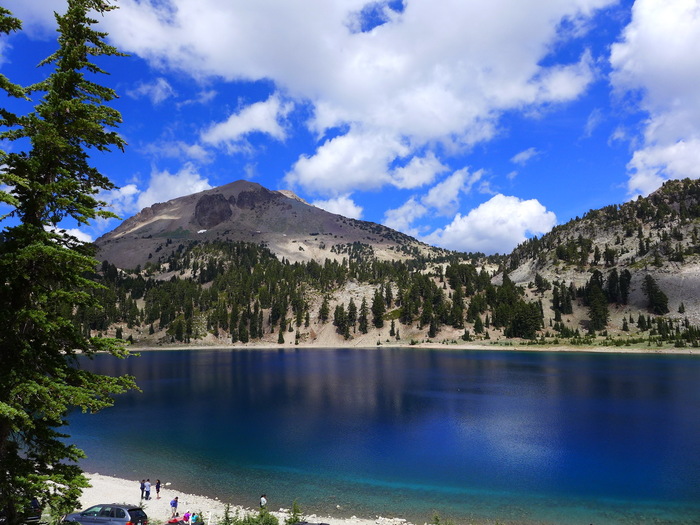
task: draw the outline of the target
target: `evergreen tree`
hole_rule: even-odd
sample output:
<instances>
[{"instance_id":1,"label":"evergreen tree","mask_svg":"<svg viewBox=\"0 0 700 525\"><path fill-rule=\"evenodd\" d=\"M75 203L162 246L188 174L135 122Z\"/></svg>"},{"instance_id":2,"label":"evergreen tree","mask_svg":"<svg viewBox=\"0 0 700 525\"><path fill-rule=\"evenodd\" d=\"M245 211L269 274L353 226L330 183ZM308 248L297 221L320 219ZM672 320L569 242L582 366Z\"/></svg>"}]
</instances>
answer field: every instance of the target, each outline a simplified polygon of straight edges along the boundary
<instances>
[{"instance_id":1,"label":"evergreen tree","mask_svg":"<svg viewBox=\"0 0 700 525\"><path fill-rule=\"evenodd\" d=\"M174 336L176 341L180 342L184 341L184 323L182 318L178 317L177 321L176 319L175 325Z\"/></svg>"},{"instance_id":2,"label":"evergreen tree","mask_svg":"<svg viewBox=\"0 0 700 525\"><path fill-rule=\"evenodd\" d=\"M508 337L519 337L527 339L535 339L537 331L542 327L542 317L540 308L537 303L528 303L521 300L515 304L512 316L504 334Z\"/></svg>"},{"instance_id":3,"label":"evergreen tree","mask_svg":"<svg viewBox=\"0 0 700 525\"><path fill-rule=\"evenodd\" d=\"M385 292L384 296L385 300L385 304L386 308L391 308L393 303L393 293L391 283L387 282L385 288Z\"/></svg>"},{"instance_id":4,"label":"evergreen tree","mask_svg":"<svg viewBox=\"0 0 700 525\"><path fill-rule=\"evenodd\" d=\"M356 328L357 318L357 307L353 299L354 298L350 298L347 311L347 319L349 327L353 327L352 328L354 332Z\"/></svg>"},{"instance_id":5,"label":"evergreen tree","mask_svg":"<svg viewBox=\"0 0 700 525\"><path fill-rule=\"evenodd\" d=\"M1 143L19 140L10 153L0 151L0 201L8 206L18 225L5 228L0 237L0 318L3 324L0 336L0 502L8 525L22 523L21 513L34 496L58 514L76 506L81 489L88 485L77 462L84 454L59 429L65 426L68 412L75 407L91 413L113 404L113 395L135 387L133 378L101 376L78 366L78 354L89 357L102 350L120 358L129 355L117 340L87 336L72 318L74 312L97 307L98 285L87 277L97 265L92 247L56 227L65 219L85 225L96 218L113 216L94 195L113 188L111 181L89 164L88 150L107 152L125 144L113 128L121 122L119 113L105 104L117 97L113 91L94 82L97 75L105 72L90 59L119 55L116 49L103 42L106 35L91 28L97 21L87 15L91 12L102 14L114 8L100 0L68 0L66 14L56 16L59 34L57 50L39 65L53 68L45 79L24 91L0 75L0 87L13 96L41 98L31 113L19 117L0 109ZM20 23L5 9L0 7L0 31L7 33L20 29Z\"/></svg>"},{"instance_id":6,"label":"evergreen tree","mask_svg":"<svg viewBox=\"0 0 700 525\"><path fill-rule=\"evenodd\" d=\"M590 322L590 331L601 330L606 326L609 318L608 301L606 296L603 290L604 282L601 272L597 270L592 273L591 278L587 284L584 292L586 304L587 303Z\"/></svg>"},{"instance_id":7,"label":"evergreen tree","mask_svg":"<svg viewBox=\"0 0 700 525\"><path fill-rule=\"evenodd\" d=\"M609 302L622 303L622 297L620 283L620 279L617 271L614 267L608 275L606 286L606 291L607 297Z\"/></svg>"},{"instance_id":8,"label":"evergreen tree","mask_svg":"<svg viewBox=\"0 0 700 525\"><path fill-rule=\"evenodd\" d=\"M641 331L646 331L647 329L646 317L642 314L639 314L639 316L637 322L638 329Z\"/></svg>"},{"instance_id":9,"label":"evergreen tree","mask_svg":"<svg viewBox=\"0 0 700 525\"><path fill-rule=\"evenodd\" d=\"M649 309L656 315L662 315L669 312L668 303L668 299L665 293L661 290L653 277L647 274L643 282L642 288L647 297Z\"/></svg>"},{"instance_id":10,"label":"evergreen tree","mask_svg":"<svg viewBox=\"0 0 700 525\"><path fill-rule=\"evenodd\" d=\"M429 338L433 338L436 337L437 333L438 333L437 322L434 316L430 318L430 321L428 335Z\"/></svg>"},{"instance_id":11,"label":"evergreen tree","mask_svg":"<svg viewBox=\"0 0 700 525\"><path fill-rule=\"evenodd\" d=\"M464 325L464 303L462 287L458 285L455 289L452 299L452 303L449 318L449 323L455 328L462 328Z\"/></svg>"},{"instance_id":12,"label":"evergreen tree","mask_svg":"<svg viewBox=\"0 0 700 525\"><path fill-rule=\"evenodd\" d=\"M624 269L620 274L619 284L620 292L620 302L623 304L627 304L629 295L631 281L632 277L630 272L628 269Z\"/></svg>"},{"instance_id":13,"label":"evergreen tree","mask_svg":"<svg viewBox=\"0 0 700 525\"><path fill-rule=\"evenodd\" d=\"M336 331L347 339L350 337L348 320L346 311L342 304L338 304L335 309L334 314L334 320L333 322L336 327Z\"/></svg>"},{"instance_id":14,"label":"evergreen tree","mask_svg":"<svg viewBox=\"0 0 700 525\"><path fill-rule=\"evenodd\" d=\"M381 291L381 288L377 288L374 295L372 305L372 311L373 317L372 324L377 328L382 328L384 324L384 320L383 317L386 311L386 307L384 298Z\"/></svg>"},{"instance_id":15,"label":"evergreen tree","mask_svg":"<svg viewBox=\"0 0 700 525\"><path fill-rule=\"evenodd\" d=\"M324 296L319 312L319 319L324 323L328 321L330 314L330 308L328 296Z\"/></svg>"},{"instance_id":16,"label":"evergreen tree","mask_svg":"<svg viewBox=\"0 0 700 525\"><path fill-rule=\"evenodd\" d=\"M248 324L246 319L244 315L240 317L238 328L238 339L243 343L249 343L249 337Z\"/></svg>"},{"instance_id":17,"label":"evergreen tree","mask_svg":"<svg viewBox=\"0 0 700 525\"><path fill-rule=\"evenodd\" d=\"M364 296L361 304L358 322L360 332L364 334L368 334L368 317L369 311L366 299Z\"/></svg>"}]
</instances>

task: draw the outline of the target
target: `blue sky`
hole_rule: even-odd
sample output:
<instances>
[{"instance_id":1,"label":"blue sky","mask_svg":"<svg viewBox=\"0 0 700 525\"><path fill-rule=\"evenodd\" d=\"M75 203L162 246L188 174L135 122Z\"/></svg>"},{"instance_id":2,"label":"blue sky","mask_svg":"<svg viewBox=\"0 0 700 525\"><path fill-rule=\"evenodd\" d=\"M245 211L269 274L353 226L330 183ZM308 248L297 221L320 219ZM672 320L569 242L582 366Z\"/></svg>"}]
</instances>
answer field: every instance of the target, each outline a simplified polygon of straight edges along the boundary
<instances>
[{"instance_id":1,"label":"blue sky","mask_svg":"<svg viewBox=\"0 0 700 525\"><path fill-rule=\"evenodd\" d=\"M114 104L125 120L119 130L129 144L126 153L114 152L93 162L120 187L104 197L124 219L148 205L245 178L273 189L289 189L312 204L351 217L382 223L435 245L462 251L507 252L527 237L541 234L591 209L649 194L668 179L700 176L700 0L494 0L368 1L360 0L120 0L119 9L102 17L99 28L109 33L109 41L131 57L106 59L104 83L114 87L121 97ZM0 72L19 84L30 84L50 72L35 65L56 48L53 12L65 10L64 0L13 0L1 2L25 23L23 32L0 40ZM100 221L80 230L85 239L93 239L118 225L118 221Z\"/></svg>"}]
</instances>

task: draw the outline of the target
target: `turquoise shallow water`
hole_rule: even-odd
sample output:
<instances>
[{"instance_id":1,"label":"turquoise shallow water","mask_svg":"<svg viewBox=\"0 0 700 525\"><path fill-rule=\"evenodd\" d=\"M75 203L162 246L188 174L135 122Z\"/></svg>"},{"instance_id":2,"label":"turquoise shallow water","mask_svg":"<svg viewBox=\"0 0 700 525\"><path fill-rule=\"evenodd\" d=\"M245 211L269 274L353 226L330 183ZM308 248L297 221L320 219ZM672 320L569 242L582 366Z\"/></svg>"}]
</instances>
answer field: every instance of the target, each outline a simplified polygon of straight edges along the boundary
<instances>
[{"instance_id":1,"label":"turquoise shallow water","mask_svg":"<svg viewBox=\"0 0 700 525\"><path fill-rule=\"evenodd\" d=\"M255 506L260 493L266 492L272 508L287 507L297 498L304 511L336 515L400 516L418 523L429 521L434 510L461 523L470 521L528 523L700 523L700 360L694 356L647 356L481 351L437 351L383 348L379 349L313 349L144 352L141 357L120 362L104 355L84 365L108 373L133 373L143 391L122 396L115 407L96 415L75 414L71 419L71 435L88 452L85 470L135 479L147 477L170 481L177 488Z\"/></svg>"}]
</instances>

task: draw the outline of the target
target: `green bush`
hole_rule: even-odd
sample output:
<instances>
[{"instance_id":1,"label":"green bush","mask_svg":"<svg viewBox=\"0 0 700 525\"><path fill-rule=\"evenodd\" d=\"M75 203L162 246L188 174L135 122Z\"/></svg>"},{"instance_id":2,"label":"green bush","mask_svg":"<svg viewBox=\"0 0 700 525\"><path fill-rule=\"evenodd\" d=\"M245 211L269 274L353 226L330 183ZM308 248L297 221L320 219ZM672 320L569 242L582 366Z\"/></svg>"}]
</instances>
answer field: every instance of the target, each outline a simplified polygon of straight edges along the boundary
<instances>
[{"instance_id":1,"label":"green bush","mask_svg":"<svg viewBox=\"0 0 700 525\"><path fill-rule=\"evenodd\" d=\"M293 503L291 511L289 515L285 520L285 525L294 525L303 521L303 516L302 518L301 510L296 500Z\"/></svg>"}]
</instances>

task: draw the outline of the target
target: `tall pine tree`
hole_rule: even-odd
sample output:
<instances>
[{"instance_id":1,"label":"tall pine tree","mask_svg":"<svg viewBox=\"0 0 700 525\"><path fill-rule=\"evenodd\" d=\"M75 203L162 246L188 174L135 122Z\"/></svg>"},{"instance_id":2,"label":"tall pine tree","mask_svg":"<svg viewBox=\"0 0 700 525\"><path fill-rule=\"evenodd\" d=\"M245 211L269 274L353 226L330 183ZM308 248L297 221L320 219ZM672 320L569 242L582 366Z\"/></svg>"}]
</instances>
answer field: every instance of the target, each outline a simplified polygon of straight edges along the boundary
<instances>
[{"instance_id":1,"label":"tall pine tree","mask_svg":"<svg viewBox=\"0 0 700 525\"><path fill-rule=\"evenodd\" d=\"M115 92L92 81L103 72L91 59L121 54L103 41L106 35L91 28L96 22L87 13L103 14L114 9L103 0L68 0L66 14L56 15L59 36L57 50L39 65L53 68L44 80L26 89L27 98L38 101L31 113L17 117L2 109L0 141L18 141L10 153L0 152L0 198L18 224L4 228L0 238L0 317L3 321L0 340L0 509L4 509L8 525L20 524L22 511L33 496L42 500L56 515L75 507L87 481L76 461L85 455L62 432L68 412L75 407L91 413L113 404L113 395L135 387L133 378L104 376L82 369L79 354L89 358L101 350L122 358L128 354L117 340L91 337L73 320L73 312L96 306L96 284L86 277L97 267L92 248L59 228L64 219L87 225L94 218L112 216L94 196L114 185L89 163L89 151L108 152L114 148L123 149L124 141L113 129L122 119L117 111L105 105L116 97ZM4 9L0 10L1 30L7 32L20 28L17 21ZM23 94L3 76L0 86L13 95Z\"/></svg>"}]
</instances>

